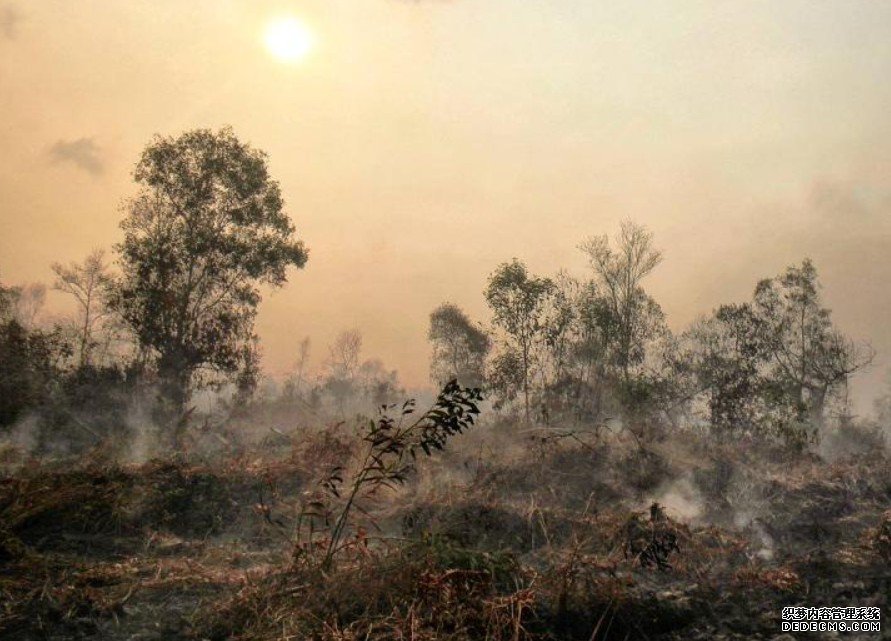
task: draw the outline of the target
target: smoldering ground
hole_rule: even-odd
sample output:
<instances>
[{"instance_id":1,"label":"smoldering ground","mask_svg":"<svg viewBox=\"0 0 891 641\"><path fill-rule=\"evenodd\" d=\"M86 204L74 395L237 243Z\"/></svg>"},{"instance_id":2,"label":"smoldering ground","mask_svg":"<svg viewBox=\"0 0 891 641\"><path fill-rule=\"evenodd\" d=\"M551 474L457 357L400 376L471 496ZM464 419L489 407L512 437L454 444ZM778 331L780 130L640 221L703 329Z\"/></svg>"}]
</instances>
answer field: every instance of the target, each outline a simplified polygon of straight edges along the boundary
<instances>
[{"instance_id":1,"label":"smoldering ground","mask_svg":"<svg viewBox=\"0 0 891 641\"><path fill-rule=\"evenodd\" d=\"M781 607L790 603L887 605L887 575L880 571L889 551L881 533L891 494L888 459L882 452L825 460L815 454L797 455L770 443L723 443L690 433L644 443L618 432L578 433L575 438L535 439L509 421L485 421L450 443L446 451L419 462L406 485L371 496L352 524L354 537L336 568L324 578L294 555L293 527L303 499L327 470L340 465L348 477L361 462L360 426L350 422L311 426L299 411L283 430L280 414L259 410L250 420L257 430L243 439L220 432L227 446L190 452L171 462L113 463L98 452L60 468L28 464L2 483L4 589L7 599L2 621L7 638L189 638L195 634L218 638L274 639L283 630L319 638L372 632L386 636L411 628L435 638L474 638L482 632L512 638L518 624L523 638L676 638L774 638ZM665 567L648 567L628 551L628 536L650 537L649 507L660 502L678 548L667 555ZM362 580L363 591L342 590Z\"/></svg>"}]
</instances>

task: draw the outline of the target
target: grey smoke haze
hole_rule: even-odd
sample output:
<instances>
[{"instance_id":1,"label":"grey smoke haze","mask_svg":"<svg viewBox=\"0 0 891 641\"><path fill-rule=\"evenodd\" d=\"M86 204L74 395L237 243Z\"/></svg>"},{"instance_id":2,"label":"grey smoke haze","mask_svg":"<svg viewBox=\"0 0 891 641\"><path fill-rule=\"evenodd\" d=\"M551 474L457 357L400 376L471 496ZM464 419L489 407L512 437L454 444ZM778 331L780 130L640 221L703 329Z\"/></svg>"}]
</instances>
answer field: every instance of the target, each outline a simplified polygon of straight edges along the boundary
<instances>
[{"instance_id":1,"label":"grey smoke haze","mask_svg":"<svg viewBox=\"0 0 891 641\"><path fill-rule=\"evenodd\" d=\"M7 39L13 39L17 33L18 24L21 20L21 15L17 8L11 4L0 6L0 36Z\"/></svg>"},{"instance_id":2,"label":"grey smoke haze","mask_svg":"<svg viewBox=\"0 0 891 641\"><path fill-rule=\"evenodd\" d=\"M891 231L891 191L883 184L876 185L863 182L846 182L819 180L813 186L810 201L810 209L814 213L815 223L822 231L843 236L857 235L872 236L878 232L885 233Z\"/></svg>"},{"instance_id":3,"label":"grey smoke haze","mask_svg":"<svg viewBox=\"0 0 891 641\"><path fill-rule=\"evenodd\" d=\"M809 256L819 269L826 302L844 333L871 342L879 353L874 366L854 382L865 409L890 363L891 241L887 178L891 169L891 40L887 36L891 3L845 0L738 3L669 2L420 2L288 3L317 37L318 47L299 65L284 65L265 50L263 32L277 14L268 3L99 3L0 1L22 12L18 39L0 54L0 201L0 269L4 282L50 281L52 262L78 260L92 248L119 241L120 201L133 193L132 166L152 135L230 124L242 139L267 152L299 234L314 253L307 269L262 304L258 324L266 371L280 376L292 366L302 335L325 347L346 327L361 327L367 352L382 356L409 387L428 384L427 315L444 300L456 301L474 320L488 320L483 291L487 275L501 262L517 255L537 274L553 274L562 267L582 276L587 267L576 245L588 235L614 232L626 217L650 227L666 260L645 284L677 331L720 304L749 300L756 283ZM102 151L85 144L87 172L103 167L102 181L76 171L36 171L31 161L57 142L95 134ZM73 149L59 149L67 165Z\"/></svg>"},{"instance_id":4,"label":"grey smoke haze","mask_svg":"<svg viewBox=\"0 0 891 641\"><path fill-rule=\"evenodd\" d=\"M50 155L54 163L71 163L94 176L100 175L104 170L104 164L100 154L100 149L92 138L84 137L71 141L58 140L50 150Z\"/></svg>"}]
</instances>

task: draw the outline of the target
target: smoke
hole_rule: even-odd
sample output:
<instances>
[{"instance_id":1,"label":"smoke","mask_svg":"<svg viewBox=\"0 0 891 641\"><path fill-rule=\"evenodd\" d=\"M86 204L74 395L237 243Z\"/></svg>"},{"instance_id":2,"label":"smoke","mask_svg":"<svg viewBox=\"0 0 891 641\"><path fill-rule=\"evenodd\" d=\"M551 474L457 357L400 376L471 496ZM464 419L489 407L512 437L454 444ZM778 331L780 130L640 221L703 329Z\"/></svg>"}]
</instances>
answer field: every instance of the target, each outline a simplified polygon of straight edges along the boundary
<instances>
[{"instance_id":1,"label":"smoke","mask_svg":"<svg viewBox=\"0 0 891 641\"><path fill-rule=\"evenodd\" d=\"M12 425L11 429L0 437L0 469L12 473L21 468L25 461L32 457L37 450L39 441L40 425L39 418L33 414L29 414Z\"/></svg>"},{"instance_id":2,"label":"smoke","mask_svg":"<svg viewBox=\"0 0 891 641\"><path fill-rule=\"evenodd\" d=\"M817 231L836 237L840 234L864 236L876 233L876 227L887 230L888 212L891 207L891 199L885 190L866 183L819 180L812 186L809 201L809 209L812 213L810 222L817 227ZM840 230L837 224L840 219L851 222Z\"/></svg>"},{"instance_id":3,"label":"smoke","mask_svg":"<svg viewBox=\"0 0 891 641\"><path fill-rule=\"evenodd\" d=\"M124 450L123 461L130 464L140 465L145 463L158 454L160 436L158 427L151 418L151 413L144 403L136 401L130 404L126 416L125 423L130 434L129 446Z\"/></svg>"},{"instance_id":4,"label":"smoke","mask_svg":"<svg viewBox=\"0 0 891 641\"><path fill-rule=\"evenodd\" d=\"M852 422L825 431L817 447L817 452L821 458L831 463L846 459L868 457L886 451L888 446L887 428L880 423L858 422Z\"/></svg>"},{"instance_id":5,"label":"smoke","mask_svg":"<svg viewBox=\"0 0 891 641\"><path fill-rule=\"evenodd\" d=\"M662 505L671 517L687 522L697 521L702 515L704 511L703 497L695 486L691 474L667 481L660 485L645 502L646 505L656 502Z\"/></svg>"},{"instance_id":6,"label":"smoke","mask_svg":"<svg viewBox=\"0 0 891 641\"><path fill-rule=\"evenodd\" d=\"M58 140L50 149L50 157L55 164L62 163L70 163L94 176L100 176L104 171L104 162L100 155L100 149L93 138L82 138L71 141Z\"/></svg>"},{"instance_id":7,"label":"smoke","mask_svg":"<svg viewBox=\"0 0 891 641\"><path fill-rule=\"evenodd\" d=\"M21 15L17 8L10 3L0 7L0 36L10 40L15 38L18 32L18 25L21 20Z\"/></svg>"},{"instance_id":8,"label":"smoke","mask_svg":"<svg viewBox=\"0 0 891 641\"><path fill-rule=\"evenodd\" d=\"M769 561L773 559L775 554L776 546L774 539L768 533L762 524L757 519L752 521L752 528L758 537L761 543L761 548L756 552L756 556L762 560Z\"/></svg>"}]
</instances>

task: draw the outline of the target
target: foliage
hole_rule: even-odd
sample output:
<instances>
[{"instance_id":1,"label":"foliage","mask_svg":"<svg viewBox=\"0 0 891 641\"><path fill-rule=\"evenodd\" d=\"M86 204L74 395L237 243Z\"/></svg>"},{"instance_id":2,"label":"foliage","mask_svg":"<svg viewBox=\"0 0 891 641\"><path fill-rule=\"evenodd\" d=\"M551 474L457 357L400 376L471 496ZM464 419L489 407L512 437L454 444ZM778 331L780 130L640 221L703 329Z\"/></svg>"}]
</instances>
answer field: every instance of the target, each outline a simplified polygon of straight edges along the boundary
<instances>
[{"instance_id":1,"label":"foliage","mask_svg":"<svg viewBox=\"0 0 891 641\"><path fill-rule=\"evenodd\" d=\"M491 357L487 370L487 387L494 392L493 405L496 409L501 410L513 403L523 392L524 379L522 375L523 369L522 361L516 352L509 350L503 350Z\"/></svg>"},{"instance_id":2,"label":"foliage","mask_svg":"<svg viewBox=\"0 0 891 641\"><path fill-rule=\"evenodd\" d=\"M363 337L357 328L340 332L329 348L329 356L319 385L308 390L307 397L321 400L324 395L332 401L337 414L341 419L345 419L352 411L363 412L370 402L374 406L387 405L404 396L397 371L386 368L380 359L361 360ZM297 381L291 380L288 386L288 393L292 399L297 398L298 384L303 378L302 372L308 352L305 352L298 367L299 372Z\"/></svg>"},{"instance_id":3,"label":"foliage","mask_svg":"<svg viewBox=\"0 0 891 641\"><path fill-rule=\"evenodd\" d=\"M49 331L28 328L21 321L19 303L21 299L21 289L0 285L0 428L11 426L24 417L27 412L37 410L46 402L54 384L63 370L64 362L72 352L59 327Z\"/></svg>"},{"instance_id":4,"label":"foliage","mask_svg":"<svg viewBox=\"0 0 891 641\"><path fill-rule=\"evenodd\" d=\"M77 364L82 367L91 364L93 350L98 346L94 337L97 330L108 316L110 312L106 305L109 287L113 281L102 250L97 250L89 254L82 264L73 263L67 266L57 263L52 264L52 270L56 276L54 289L68 294L74 298L78 305L77 334L78 349L77 354Z\"/></svg>"},{"instance_id":5,"label":"foliage","mask_svg":"<svg viewBox=\"0 0 891 641\"><path fill-rule=\"evenodd\" d=\"M363 362L358 373L362 390L366 399L374 406L378 407L395 403L397 399L404 396L404 391L399 382L398 372L393 369L388 370L380 359L370 359Z\"/></svg>"},{"instance_id":6,"label":"foliage","mask_svg":"<svg viewBox=\"0 0 891 641\"><path fill-rule=\"evenodd\" d=\"M554 293L555 285L551 279L532 276L523 262L516 259L499 266L489 279L485 294L488 303L492 311L495 324L504 331L506 339L505 349L516 353L516 357L511 360L519 365L519 378L524 401L524 413L527 423L531 418L531 397L537 344L543 337L543 333L546 328L545 315L549 299Z\"/></svg>"},{"instance_id":7,"label":"foliage","mask_svg":"<svg viewBox=\"0 0 891 641\"><path fill-rule=\"evenodd\" d=\"M830 394L846 384L848 376L870 362L873 355L872 350L859 347L842 335L832 324L830 310L822 306L816 269L810 260L805 259L800 267L790 267L781 276L760 282L755 291L752 310L760 321L763 342L770 365L769 377L778 392L784 395L800 422L808 422L815 435L823 424L825 405Z\"/></svg>"},{"instance_id":8,"label":"foliage","mask_svg":"<svg viewBox=\"0 0 891 641\"><path fill-rule=\"evenodd\" d=\"M391 405L383 406L378 419L369 421L361 437L365 448L355 472L345 481L342 467L336 467L320 481L322 495L313 498L302 509L296 525L298 549L301 555L307 555L316 548L316 537L320 523L324 524L325 544L321 564L328 567L337 554L349 544L345 539L355 510L368 513L362 504L387 488L393 488L404 483L414 469L418 452L430 456L434 450L442 450L450 437L461 433L473 425L480 411L478 405L483 395L478 388L463 387L453 379L441 391L432 407L412 422L409 417L415 412L415 402L409 399L400 406ZM391 414L398 410L397 418Z\"/></svg>"},{"instance_id":9,"label":"foliage","mask_svg":"<svg viewBox=\"0 0 891 641\"><path fill-rule=\"evenodd\" d=\"M233 403L239 412L244 412L256 393L261 375L260 362L261 355L259 339L255 337L241 347L242 354L241 361L242 365L234 380L235 393Z\"/></svg>"},{"instance_id":10,"label":"foliage","mask_svg":"<svg viewBox=\"0 0 891 641\"><path fill-rule=\"evenodd\" d=\"M760 322L748 305L725 305L718 308L712 317L699 322L688 332L692 346L687 356L696 374L698 384L703 389L707 399L710 425L716 432L730 434L738 430L745 431L754 429L757 423L758 400L764 391L766 383L761 372L762 348Z\"/></svg>"},{"instance_id":11,"label":"foliage","mask_svg":"<svg viewBox=\"0 0 891 641\"><path fill-rule=\"evenodd\" d=\"M245 347L253 341L253 324L260 298L259 285L282 286L289 266L303 267L307 259L307 249L294 235L294 227L285 212L279 184L269 176L265 154L239 141L229 127L216 132L204 129L190 131L176 138L157 137L144 151L133 175L141 190L127 205L127 214L122 224L125 239L117 246L122 274L113 287L111 304L132 329L140 345L153 355L162 387L161 391L176 419L186 402L196 371L229 376L245 365Z\"/></svg>"},{"instance_id":12,"label":"foliage","mask_svg":"<svg viewBox=\"0 0 891 641\"><path fill-rule=\"evenodd\" d=\"M499 403L502 407L521 394L527 421L532 417L531 407L536 407L535 417L548 425L554 421L599 422L616 410L627 417L652 411L675 386L666 376L656 348L670 336L660 306L643 290L641 283L661 261L661 253L653 247L652 234L642 227L626 221L612 247L607 236L594 236L581 245L590 262L593 277L582 282L561 270L554 279L531 276L523 263L517 260L501 265L491 277L485 293L497 326L505 333L500 350L489 366L490 383Z\"/></svg>"},{"instance_id":13,"label":"foliage","mask_svg":"<svg viewBox=\"0 0 891 641\"><path fill-rule=\"evenodd\" d=\"M478 387L483 385L485 373L485 360L491 348L491 340L486 332L472 323L460 307L451 303L443 303L430 314L428 338L433 345L433 354L431 362L431 379L440 386L451 379L456 379L463 384Z\"/></svg>"},{"instance_id":14,"label":"foliage","mask_svg":"<svg viewBox=\"0 0 891 641\"><path fill-rule=\"evenodd\" d=\"M7 427L24 417L27 412L39 410L47 400L54 384L62 372L61 362L71 354L70 346L64 340L61 330L57 328L51 331L33 330L29 331L16 320L12 319L0 323L0 427Z\"/></svg>"},{"instance_id":15,"label":"foliage","mask_svg":"<svg viewBox=\"0 0 891 641\"><path fill-rule=\"evenodd\" d=\"M611 247L607 236L593 236L583 243L580 248L587 256L602 296L597 312L610 340L610 359L620 371L624 382L630 382L634 367L644 363L647 343L663 331L664 321L661 308L642 288L641 283L662 261L662 253L654 248L652 234L643 227L630 221L624 221L615 242L615 248Z\"/></svg>"},{"instance_id":16,"label":"foliage","mask_svg":"<svg viewBox=\"0 0 891 641\"><path fill-rule=\"evenodd\" d=\"M830 310L822 306L816 269L808 259L800 265L788 268L782 275L758 283L751 303L720 306L711 317L700 322L686 335L690 343L688 356L707 401L709 422L716 432L752 431L775 434L799 445L817 439L824 422L827 401L845 388L849 376L871 360L873 352L846 339L832 323Z\"/></svg>"}]
</instances>

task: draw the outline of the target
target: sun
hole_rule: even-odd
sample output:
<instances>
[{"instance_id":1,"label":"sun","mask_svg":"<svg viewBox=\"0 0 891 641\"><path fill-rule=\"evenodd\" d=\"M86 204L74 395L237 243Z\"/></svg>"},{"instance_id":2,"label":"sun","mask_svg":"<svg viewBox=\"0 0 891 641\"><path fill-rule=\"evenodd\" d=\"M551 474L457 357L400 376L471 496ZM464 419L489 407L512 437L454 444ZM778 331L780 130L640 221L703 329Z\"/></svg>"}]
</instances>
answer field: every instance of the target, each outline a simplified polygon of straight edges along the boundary
<instances>
[{"instance_id":1,"label":"sun","mask_svg":"<svg viewBox=\"0 0 891 641\"><path fill-rule=\"evenodd\" d=\"M283 17L271 21L266 28L264 38L266 47L270 54L277 59L284 62L297 62L306 57L313 47L314 43L314 38L312 33L302 21L293 17Z\"/></svg>"}]
</instances>

